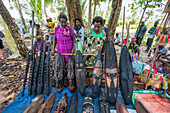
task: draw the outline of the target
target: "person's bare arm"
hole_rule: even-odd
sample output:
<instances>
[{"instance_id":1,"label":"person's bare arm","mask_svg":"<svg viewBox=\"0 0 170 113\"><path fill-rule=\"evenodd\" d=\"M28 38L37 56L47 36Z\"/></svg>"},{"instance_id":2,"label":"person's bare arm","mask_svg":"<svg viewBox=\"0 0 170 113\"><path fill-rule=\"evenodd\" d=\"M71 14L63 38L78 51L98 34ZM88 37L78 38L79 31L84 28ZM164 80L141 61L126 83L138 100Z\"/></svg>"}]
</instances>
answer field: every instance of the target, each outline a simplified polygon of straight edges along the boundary
<instances>
[{"instance_id":1,"label":"person's bare arm","mask_svg":"<svg viewBox=\"0 0 170 113\"><path fill-rule=\"evenodd\" d=\"M153 33L154 31L149 30L148 33Z\"/></svg>"},{"instance_id":2,"label":"person's bare arm","mask_svg":"<svg viewBox=\"0 0 170 113\"><path fill-rule=\"evenodd\" d=\"M54 37L53 44L52 48L53 46L52 51L52 56L54 56L56 44L58 42L54 39L56 38Z\"/></svg>"}]
</instances>

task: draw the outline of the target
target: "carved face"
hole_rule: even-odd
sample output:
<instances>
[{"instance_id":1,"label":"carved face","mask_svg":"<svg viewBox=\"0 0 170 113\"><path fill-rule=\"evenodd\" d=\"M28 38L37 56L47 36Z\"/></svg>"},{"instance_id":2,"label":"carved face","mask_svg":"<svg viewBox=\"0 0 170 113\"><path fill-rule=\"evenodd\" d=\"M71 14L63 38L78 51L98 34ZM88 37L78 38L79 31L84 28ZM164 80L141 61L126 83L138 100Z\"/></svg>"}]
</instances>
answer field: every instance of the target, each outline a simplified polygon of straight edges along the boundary
<instances>
[{"instance_id":1,"label":"carved face","mask_svg":"<svg viewBox=\"0 0 170 113\"><path fill-rule=\"evenodd\" d=\"M61 54L57 54L56 59L55 57L54 68L54 77L53 77L56 82L56 88L57 92L61 92L63 90L64 86L64 70L65 62L63 56Z\"/></svg>"},{"instance_id":2,"label":"carved face","mask_svg":"<svg viewBox=\"0 0 170 113\"><path fill-rule=\"evenodd\" d=\"M97 68L94 68L93 72L92 83L92 90L93 96L95 99L98 95L100 88L102 77L103 73L102 68L102 63L99 59L96 63L95 67Z\"/></svg>"},{"instance_id":3,"label":"carved face","mask_svg":"<svg viewBox=\"0 0 170 113\"><path fill-rule=\"evenodd\" d=\"M106 68L106 91L108 99L111 104L115 104L117 96L117 90L118 80L117 82L118 78L117 80L117 74L115 72L115 68L109 69Z\"/></svg>"},{"instance_id":4,"label":"carved face","mask_svg":"<svg viewBox=\"0 0 170 113\"><path fill-rule=\"evenodd\" d=\"M101 102L100 105L100 112L103 113L110 113L109 108L109 103Z\"/></svg>"},{"instance_id":5,"label":"carved face","mask_svg":"<svg viewBox=\"0 0 170 113\"><path fill-rule=\"evenodd\" d=\"M57 109L53 112L56 113L65 113L66 111L67 106L68 102L68 95L65 93L64 95L60 100L57 105Z\"/></svg>"},{"instance_id":6,"label":"carved face","mask_svg":"<svg viewBox=\"0 0 170 113\"><path fill-rule=\"evenodd\" d=\"M74 91L76 88L76 84L74 70L74 62L72 57L69 57L68 64L68 71L67 76L68 88L70 92L74 92Z\"/></svg>"},{"instance_id":7,"label":"carved face","mask_svg":"<svg viewBox=\"0 0 170 113\"><path fill-rule=\"evenodd\" d=\"M81 95L82 97L84 95L86 86L86 74L85 70L78 70L74 73L76 73L76 82L79 92Z\"/></svg>"},{"instance_id":8,"label":"carved face","mask_svg":"<svg viewBox=\"0 0 170 113\"><path fill-rule=\"evenodd\" d=\"M93 73L94 73L93 76L94 74L93 79L93 84L97 83L96 82L96 79L99 79L98 84L99 87L101 83L102 73L102 68L101 70L102 66L102 65L101 61L98 60L95 67L100 67L98 68L94 68Z\"/></svg>"},{"instance_id":9,"label":"carved face","mask_svg":"<svg viewBox=\"0 0 170 113\"><path fill-rule=\"evenodd\" d=\"M75 61L75 69L76 81L79 92L81 95L82 97L84 95L86 86L86 76L85 65L84 60L82 56L80 51L77 51Z\"/></svg>"},{"instance_id":10,"label":"carved face","mask_svg":"<svg viewBox=\"0 0 170 113\"><path fill-rule=\"evenodd\" d=\"M92 96L89 96L89 93L91 92L88 92L85 97L84 99L83 106L83 113L93 113L94 111L93 103Z\"/></svg>"}]
</instances>

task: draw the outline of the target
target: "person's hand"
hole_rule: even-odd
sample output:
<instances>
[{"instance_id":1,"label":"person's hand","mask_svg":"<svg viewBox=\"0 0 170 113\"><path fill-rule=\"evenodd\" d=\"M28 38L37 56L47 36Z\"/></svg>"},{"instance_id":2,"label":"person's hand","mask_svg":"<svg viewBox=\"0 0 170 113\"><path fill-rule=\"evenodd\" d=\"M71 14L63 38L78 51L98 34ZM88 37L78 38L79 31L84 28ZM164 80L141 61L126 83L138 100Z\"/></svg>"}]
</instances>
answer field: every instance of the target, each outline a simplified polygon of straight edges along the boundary
<instances>
[{"instance_id":1,"label":"person's hand","mask_svg":"<svg viewBox=\"0 0 170 113\"><path fill-rule=\"evenodd\" d=\"M54 56L54 51L52 51L51 56Z\"/></svg>"},{"instance_id":2,"label":"person's hand","mask_svg":"<svg viewBox=\"0 0 170 113\"><path fill-rule=\"evenodd\" d=\"M149 52L148 57L150 57L151 53L150 54Z\"/></svg>"},{"instance_id":3,"label":"person's hand","mask_svg":"<svg viewBox=\"0 0 170 113\"><path fill-rule=\"evenodd\" d=\"M162 58L166 58L166 56L162 56Z\"/></svg>"},{"instance_id":4,"label":"person's hand","mask_svg":"<svg viewBox=\"0 0 170 113\"><path fill-rule=\"evenodd\" d=\"M73 55L74 51L73 48L71 52Z\"/></svg>"},{"instance_id":5,"label":"person's hand","mask_svg":"<svg viewBox=\"0 0 170 113\"><path fill-rule=\"evenodd\" d=\"M140 37L141 40L143 37Z\"/></svg>"},{"instance_id":6,"label":"person's hand","mask_svg":"<svg viewBox=\"0 0 170 113\"><path fill-rule=\"evenodd\" d=\"M78 37L78 35L76 34L73 36Z\"/></svg>"}]
</instances>

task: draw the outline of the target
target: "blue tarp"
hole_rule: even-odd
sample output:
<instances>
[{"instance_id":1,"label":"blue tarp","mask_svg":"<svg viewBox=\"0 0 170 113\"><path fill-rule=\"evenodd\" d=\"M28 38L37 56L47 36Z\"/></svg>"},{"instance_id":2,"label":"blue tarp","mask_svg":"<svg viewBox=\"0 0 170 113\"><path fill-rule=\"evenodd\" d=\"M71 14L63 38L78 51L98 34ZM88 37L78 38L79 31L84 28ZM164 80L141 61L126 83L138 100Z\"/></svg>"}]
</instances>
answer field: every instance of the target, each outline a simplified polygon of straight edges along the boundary
<instances>
[{"instance_id":1,"label":"blue tarp","mask_svg":"<svg viewBox=\"0 0 170 113\"><path fill-rule=\"evenodd\" d=\"M38 94L36 97L30 96L28 94L28 89L29 88L25 87L24 97L22 97L22 93L21 95L22 89L21 91L16 98L15 101L11 102L7 107L3 109L2 113L23 113L24 111L37 96L38 98ZM48 96L44 95L46 101L51 94L55 92L57 93L56 97L56 99L52 109L51 113L53 113L53 112L56 108L56 106L59 101L64 94L65 93L69 94L68 95L68 103L69 103L73 93L70 93L68 89L69 88L63 88L65 89L61 92L63 93L58 93L56 91L54 87L53 87L50 95L49 96ZM82 97L78 92L78 112L80 113L82 112L82 108L84 99L84 97ZM99 102L98 97L95 99L93 99L94 105L94 113L99 113ZM117 100L123 101L121 102L124 103L124 102L122 98L120 90L119 89L118 96ZM131 102L131 104L129 105L125 105L127 109L134 109L134 107ZM116 106L110 105L110 110L115 110L116 108ZM86 88L86 91L90 91L91 93L91 88ZM102 88L102 90L105 90L105 88Z\"/></svg>"}]
</instances>

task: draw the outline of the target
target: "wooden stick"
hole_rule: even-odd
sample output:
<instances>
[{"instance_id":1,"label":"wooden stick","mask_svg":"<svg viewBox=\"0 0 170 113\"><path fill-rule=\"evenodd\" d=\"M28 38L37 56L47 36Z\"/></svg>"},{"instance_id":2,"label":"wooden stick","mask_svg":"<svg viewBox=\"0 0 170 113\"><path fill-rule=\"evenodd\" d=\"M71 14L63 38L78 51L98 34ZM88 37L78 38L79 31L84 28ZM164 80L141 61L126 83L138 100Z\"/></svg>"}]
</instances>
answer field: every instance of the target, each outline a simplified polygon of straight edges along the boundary
<instances>
[{"instance_id":1,"label":"wooden stick","mask_svg":"<svg viewBox=\"0 0 170 113\"><path fill-rule=\"evenodd\" d=\"M127 42L126 46L128 46L129 33L129 30L131 22L129 22L127 29Z\"/></svg>"},{"instance_id":2,"label":"wooden stick","mask_svg":"<svg viewBox=\"0 0 170 113\"><path fill-rule=\"evenodd\" d=\"M121 49L122 51L123 43L123 39L124 33L124 29L125 17L125 6L124 6L123 19L123 20L122 33L122 42Z\"/></svg>"},{"instance_id":3,"label":"wooden stick","mask_svg":"<svg viewBox=\"0 0 170 113\"><path fill-rule=\"evenodd\" d=\"M138 27L136 31L135 36L137 39L138 31L139 27L144 15L146 9L148 5L148 0L147 1L147 2L145 6L145 8L142 15L140 20L139 23Z\"/></svg>"},{"instance_id":4,"label":"wooden stick","mask_svg":"<svg viewBox=\"0 0 170 113\"><path fill-rule=\"evenodd\" d=\"M161 27L163 22L167 15L167 12L164 16L164 17L161 22L159 27Z\"/></svg>"},{"instance_id":5,"label":"wooden stick","mask_svg":"<svg viewBox=\"0 0 170 113\"><path fill-rule=\"evenodd\" d=\"M34 11L32 9L32 30L31 43L31 47L32 51L34 51L32 50L37 48L33 48L33 44L34 32ZM33 59L33 56L32 57Z\"/></svg>"},{"instance_id":6,"label":"wooden stick","mask_svg":"<svg viewBox=\"0 0 170 113\"><path fill-rule=\"evenodd\" d=\"M154 57L153 56L152 64L149 71L146 84L145 89L146 91L148 84L149 80L151 75L151 73L153 66L156 56L156 54L158 50L158 46L157 46Z\"/></svg>"},{"instance_id":7,"label":"wooden stick","mask_svg":"<svg viewBox=\"0 0 170 113\"><path fill-rule=\"evenodd\" d=\"M73 53L62 53L62 55L76 55L76 53L72 54ZM99 55L97 54L81 54L84 56L95 55ZM104 55L104 54L105 53L101 54Z\"/></svg>"}]
</instances>

